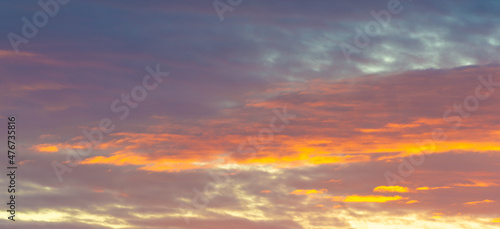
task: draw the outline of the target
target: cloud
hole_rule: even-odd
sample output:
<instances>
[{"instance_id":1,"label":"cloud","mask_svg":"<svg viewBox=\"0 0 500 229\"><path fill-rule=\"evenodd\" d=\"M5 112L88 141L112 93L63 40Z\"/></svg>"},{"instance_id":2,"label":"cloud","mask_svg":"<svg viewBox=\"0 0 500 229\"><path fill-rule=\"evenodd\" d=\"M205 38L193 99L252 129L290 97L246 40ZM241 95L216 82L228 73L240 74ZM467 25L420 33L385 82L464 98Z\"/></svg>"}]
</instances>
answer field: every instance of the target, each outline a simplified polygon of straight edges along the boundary
<instances>
[{"instance_id":1,"label":"cloud","mask_svg":"<svg viewBox=\"0 0 500 229\"><path fill-rule=\"evenodd\" d=\"M44 144L40 144L42 145L37 145L33 146L34 149L40 152L44 152L49 153L58 152L59 150L59 149L56 145Z\"/></svg>"},{"instance_id":2,"label":"cloud","mask_svg":"<svg viewBox=\"0 0 500 229\"><path fill-rule=\"evenodd\" d=\"M401 200L407 199L407 197L395 196L382 196L370 195L366 196L354 195L349 195L351 196L340 197L342 196L337 196L332 198L331 200L334 201L352 202L373 203L385 203L385 202Z\"/></svg>"},{"instance_id":3,"label":"cloud","mask_svg":"<svg viewBox=\"0 0 500 229\"><path fill-rule=\"evenodd\" d=\"M433 190L440 189L447 189L452 188L447 186L439 187L430 187L424 186L422 187L417 187L416 190L419 191Z\"/></svg>"},{"instance_id":4,"label":"cloud","mask_svg":"<svg viewBox=\"0 0 500 229\"><path fill-rule=\"evenodd\" d=\"M455 186L464 187L484 187L499 186L500 184L499 184L495 182L487 181L474 180L472 181L467 181L467 183L460 183L454 184Z\"/></svg>"},{"instance_id":5,"label":"cloud","mask_svg":"<svg viewBox=\"0 0 500 229\"><path fill-rule=\"evenodd\" d=\"M20 53L14 53L7 38L0 42L0 97L1 119L16 113L19 118L21 160L19 164L22 179L19 183L19 216L25 218L15 223L16 228L165 228L298 228L361 228L365 227L436 228L495 228L498 222L499 164L499 92L481 88L480 93L491 97L479 101L479 109L466 111L464 100L474 95L481 82L478 77L492 75L492 82L499 82L499 4L492 1L402 1L404 12L392 16L391 22L372 38L369 45L347 62L339 47L341 41L354 45L355 27L361 28L374 19L370 12L387 9L387 0L367 1L247 1L225 15L226 21L221 23L210 2L182 1L151 1L146 4L130 0L106 2L92 0L70 2L28 43L22 44ZM68 161L65 148L77 148L77 142L83 139L82 130L91 130L105 116L118 126L114 133L103 136L103 140L80 164L65 175L64 184L58 181L50 165L55 161ZM119 120L110 107L111 102L141 83L147 66L157 63L172 73L166 82L150 93L126 120ZM36 3L4 1L0 10L1 34L22 33L23 18L40 9ZM269 142L259 141L259 130L269 127L274 108L285 107L298 116ZM425 161L396 185L387 186L383 174L388 171L397 172L401 161L426 150ZM192 204L214 180L210 173L228 173L228 184L216 186L218 192L200 212ZM421 148L416 141L431 139L435 129L442 129L447 139L430 148ZM249 140L259 143L248 148L259 148L255 154L238 153L238 145ZM188 203L194 210L187 213L177 206ZM442 119L447 110L454 119ZM191 224L185 224L184 216L191 218ZM2 219L6 228L14 227Z\"/></svg>"},{"instance_id":6,"label":"cloud","mask_svg":"<svg viewBox=\"0 0 500 229\"><path fill-rule=\"evenodd\" d=\"M297 195L307 195L322 194L328 192L328 190L326 189L322 189L318 190L314 189L306 190L298 189L300 190L295 190L292 192L290 192L290 194Z\"/></svg>"},{"instance_id":7,"label":"cloud","mask_svg":"<svg viewBox=\"0 0 500 229\"><path fill-rule=\"evenodd\" d=\"M404 193L409 192L409 188L400 186L378 186L373 189L374 192L389 193L393 192Z\"/></svg>"},{"instance_id":8,"label":"cloud","mask_svg":"<svg viewBox=\"0 0 500 229\"><path fill-rule=\"evenodd\" d=\"M473 201L464 203L464 205L475 205L483 203L491 203L496 202L496 201L485 199L487 200L477 201Z\"/></svg>"}]
</instances>

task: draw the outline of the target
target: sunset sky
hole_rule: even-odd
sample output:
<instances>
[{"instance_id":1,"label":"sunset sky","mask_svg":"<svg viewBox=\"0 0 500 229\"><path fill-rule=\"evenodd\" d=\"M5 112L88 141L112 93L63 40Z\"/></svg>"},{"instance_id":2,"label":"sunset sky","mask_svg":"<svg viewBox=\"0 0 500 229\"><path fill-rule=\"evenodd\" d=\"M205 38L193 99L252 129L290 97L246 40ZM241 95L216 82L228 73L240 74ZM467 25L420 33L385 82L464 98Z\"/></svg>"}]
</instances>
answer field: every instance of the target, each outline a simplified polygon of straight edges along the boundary
<instances>
[{"instance_id":1,"label":"sunset sky","mask_svg":"<svg viewBox=\"0 0 500 229\"><path fill-rule=\"evenodd\" d=\"M9 176L0 176L1 228L12 229L298 229L443 229L500 229L500 2L492 0L353 0L349 1L325 0L225 0L205 1L185 0L109 1L87 0L0 1L0 68L1 172L7 175L7 125L9 116L16 116L16 221L8 220Z\"/></svg>"}]
</instances>

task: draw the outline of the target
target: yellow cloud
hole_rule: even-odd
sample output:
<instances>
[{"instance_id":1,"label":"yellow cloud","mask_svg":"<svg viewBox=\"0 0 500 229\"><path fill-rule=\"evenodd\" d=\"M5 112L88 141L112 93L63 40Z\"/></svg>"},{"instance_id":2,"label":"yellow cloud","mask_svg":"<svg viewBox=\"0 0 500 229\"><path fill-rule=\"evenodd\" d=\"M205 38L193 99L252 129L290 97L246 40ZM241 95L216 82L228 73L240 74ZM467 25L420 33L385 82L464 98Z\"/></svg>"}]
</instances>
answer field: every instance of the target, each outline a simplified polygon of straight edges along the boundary
<instances>
[{"instance_id":1,"label":"yellow cloud","mask_svg":"<svg viewBox=\"0 0 500 229\"><path fill-rule=\"evenodd\" d=\"M97 156L86 159L80 164L110 164L119 166L126 165L141 165L140 170L153 171L159 172L164 171L178 171L194 169L205 168L209 167L206 165L196 164L196 158L182 159L184 158L156 158L156 159L145 157L137 153L130 153L118 152L108 157L101 156Z\"/></svg>"},{"instance_id":2,"label":"yellow cloud","mask_svg":"<svg viewBox=\"0 0 500 229\"><path fill-rule=\"evenodd\" d=\"M307 190L299 189L300 190L296 190L292 192L290 192L290 194L297 195L307 195L316 194L320 194L324 193L328 191L327 189L319 189L321 190L311 189Z\"/></svg>"},{"instance_id":3,"label":"yellow cloud","mask_svg":"<svg viewBox=\"0 0 500 229\"><path fill-rule=\"evenodd\" d=\"M387 193L392 192L405 193L409 192L409 188L400 186L378 186L373 189L374 192Z\"/></svg>"},{"instance_id":4,"label":"yellow cloud","mask_svg":"<svg viewBox=\"0 0 500 229\"><path fill-rule=\"evenodd\" d=\"M432 218L437 219L443 218L441 217L445 214L443 213L433 213L433 214Z\"/></svg>"},{"instance_id":5,"label":"yellow cloud","mask_svg":"<svg viewBox=\"0 0 500 229\"><path fill-rule=\"evenodd\" d=\"M47 153L58 152L59 150L59 149L56 145L44 144L40 144L42 145L37 145L33 146L33 150L34 149L40 152L49 152Z\"/></svg>"},{"instance_id":6,"label":"yellow cloud","mask_svg":"<svg viewBox=\"0 0 500 229\"><path fill-rule=\"evenodd\" d=\"M447 189L452 188L447 186L435 187L429 187L425 186L423 187L419 187L415 189L420 191L425 190L430 190L443 189Z\"/></svg>"},{"instance_id":7,"label":"yellow cloud","mask_svg":"<svg viewBox=\"0 0 500 229\"><path fill-rule=\"evenodd\" d=\"M467 202L463 204L465 205L475 205L483 203L492 203L497 201L495 201L486 199L481 201L477 201Z\"/></svg>"},{"instance_id":8,"label":"yellow cloud","mask_svg":"<svg viewBox=\"0 0 500 229\"><path fill-rule=\"evenodd\" d=\"M354 195L350 195L352 196L341 197L337 196L332 198L331 200L334 201L354 202L367 202L382 203L392 201L400 200L404 199L408 199L407 197L395 196L380 196L370 195L366 196Z\"/></svg>"}]
</instances>

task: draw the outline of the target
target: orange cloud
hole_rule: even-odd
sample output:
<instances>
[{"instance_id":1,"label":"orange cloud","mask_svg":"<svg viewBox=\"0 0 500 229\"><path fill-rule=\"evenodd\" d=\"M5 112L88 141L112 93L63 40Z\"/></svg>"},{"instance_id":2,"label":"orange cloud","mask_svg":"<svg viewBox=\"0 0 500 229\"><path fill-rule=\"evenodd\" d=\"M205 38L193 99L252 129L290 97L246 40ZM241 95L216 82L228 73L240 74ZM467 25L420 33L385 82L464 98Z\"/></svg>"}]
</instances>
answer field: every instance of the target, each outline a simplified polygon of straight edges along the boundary
<instances>
[{"instance_id":1,"label":"orange cloud","mask_svg":"<svg viewBox=\"0 0 500 229\"><path fill-rule=\"evenodd\" d=\"M289 193L289 194L298 195L307 195L322 194L327 192L329 190L325 189L319 189L321 190L312 189L306 190L300 189Z\"/></svg>"},{"instance_id":2,"label":"orange cloud","mask_svg":"<svg viewBox=\"0 0 500 229\"><path fill-rule=\"evenodd\" d=\"M46 144L42 144L40 145L36 145L31 148L34 149L40 152L45 152L49 153L58 152L59 150L59 149L56 145Z\"/></svg>"},{"instance_id":3,"label":"orange cloud","mask_svg":"<svg viewBox=\"0 0 500 229\"><path fill-rule=\"evenodd\" d=\"M442 153L452 151L468 151L483 152L500 151L500 143L496 140L500 135L499 126L493 116L473 119L469 119L461 125L469 127L468 132L451 128L455 123L442 117L443 112L455 102L445 98L449 98L456 95L451 93L443 95L437 93L443 82L452 82L456 88L463 88L469 85L471 81L479 82L470 72L460 71L455 72L431 79L424 79L437 83L428 89L436 93L420 94L419 101L426 101L432 104L424 114L417 116L408 113L404 118L405 122L393 122L387 118L388 114L399 113L403 110L415 110L415 102L402 103L399 101L415 101L414 96L404 92L411 91L418 92L416 85L420 85L423 76L409 77L398 75L383 77L349 79L332 82L319 81L297 86L293 88L278 89L271 92L275 94L283 94L282 98L286 101L295 100L302 101L301 98L315 98L311 101L304 101L298 105L290 104L289 110L294 110L309 114L319 118L303 118L303 125L289 125L288 129L302 130L307 129L307 136L294 137L295 148L291 141L284 141L282 151L293 152L293 150L305 147L314 147L316 151L323 151L347 154L358 153L362 154L395 152L399 154L386 155L384 159L392 159L425 151L429 153ZM442 128L449 140L440 142L430 149L419 148L415 143L415 139L430 139L435 128ZM277 99L271 102L266 100L261 107L271 108L279 106L281 101ZM343 110L337 110L333 113L323 109L318 109L318 103L323 107L351 108ZM355 130L346 138L340 134L344 130ZM387 102L387 95L395 95L396 101ZM352 94L367 95L364 100L358 99ZM323 144L315 144L309 141L313 139L323 141ZM492 107L482 106L481 109L485 109L493 114ZM380 90L384 88L391 88L397 85L398 90ZM330 161L317 158L319 163ZM329 98L345 98L342 100L333 100ZM475 85L471 85L469 90L473 91ZM500 94L494 94L495 99L499 98ZM486 116L477 112L476 116ZM353 120L364 120L361 122L353 122ZM315 128L304 128L311 125Z\"/></svg>"},{"instance_id":4,"label":"orange cloud","mask_svg":"<svg viewBox=\"0 0 500 229\"><path fill-rule=\"evenodd\" d=\"M327 183L340 183L344 180L340 179L331 179L331 180L324 182Z\"/></svg>"},{"instance_id":5,"label":"orange cloud","mask_svg":"<svg viewBox=\"0 0 500 229\"><path fill-rule=\"evenodd\" d=\"M405 193L409 192L409 188L400 186L378 186L373 189L374 192L386 193L395 192L401 193Z\"/></svg>"},{"instance_id":6,"label":"orange cloud","mask_svg":"<svg viewBox=\"0 0 500 229\"><path fill-rule=\"evenodd\" d=\"M34 163L36 161L32 160L26 160L19 162L19 165L23 165L31 163Z\"/></svg>"},{"instance_id":7,"label":"orange cloud","mask_svg":"<svg viewBox=\"0 0 500 229\"><path fill-rule=\"evenodd\" d=\"M187 159L169 158L160 158L156 159L147 157L133 153L126 153L118 152L109 157L99 156L89 158L80 163L83 164L110 164L119 166L126 165L139 165L143 167L138 168L142 170L161 172L162 171L166 171L170 172L177 171L194 169L205 168L209 167L208 165L196 163L198 161L194 158Z\"/></svg>"},{"instance_id":8,"label":"orange cloud","mask_svg":"<svg viewBox=\"0 0 500 229\"><path fill-rule=\"evenodd\" d=\"M364 196L356 195L352 195L350 196L343 197L339 196L336 196L331 199L333 201L354 202L365 202L382 203L391 201L395 201L399 200L408 199L407 197L395 196L380 196L372 195Z\"/></svg>"},{"instance_id":9,"label":"orange cloud","mask_svg":"<svg viewBox=\"0 0 500 229\"><path fill-rule=\"evenodd\" d=\"M297 153L297 154L286 156L272 156L272 155L261 157L250 158L239 163L246 164L271 164L275 165L279 167L286 166L292 166L315 165L326 164L354 162L369 161L369 156L365 155L347 155L343 156L339 155L313 155L306 153Z\"/></svg>"},{"instance_id":10,"label":"orange cloud","mask_svg":"<svg viewBox=\"0 0 500 229\"><path fill-rule=\"evenodd\" d=\"M432 218L437 219L443 218L441 217L445 214L443 213L438 212L436 213L431 213L433 214Z\"/></svg>"},{"instance_id":11,"label":"orange cloud","mask_svg":"<svg viewBox=\"0 0 500 229\"><path fill-rule=\"evenodd\" d=\"M415 189L421 191L430 190L443 189L447 189L452 188L447 186L437 187L430 187L424 186L422 187L418 187Z\"/></svg>"},{"instance_id":12,"label":"orange cloud","mask_svg":"<svg viewBox=\"0 0 500 229\"><path fill-rule=\"evenodd\" d=\"M463 204L465 205L475 205L483 203L492 203L497 201L495 201L486 199L481 201L477 201L467 202Z\"/></svg>"},{"instance_id":13,"label":"orange cloud","mask_svg":"<svg viewBox=\"0 0 500 229\"><path fill-rule=\"evenodd\" d=\"M471 183L460 183L454 184L454 186L463 187L488 187L496 186L500 185L494 182L488 181L484 181L472 180Z\"/></svg>"},{"instance_id":14,"label":"orange cloud","mask_svg":"<svg viewBox=\"0 0 500 229\"><path fill-rule=\"evenodd\" d=\"M375 129L366 129L360 128L362 129L356 129L364 133L384 132L392 132L401 131L404 129L408 128L412 128L421 126L421 124L419 123L387 123L383 128Z\"/></svg>"},{"instance_id":15,"label":"orange cloud","mask_svg":"<svg viewBox=\"0 0 500 229\"><path fill-rule=\"evenodd\" d=\"M274 135L272 141L260 144L258 135L261 128L269 128L269 121L275 115L270 110L267 121L257 122L249 121L248 116L254 114L245 110L231 109L231 119L208 119L193 126L177 124L167 117L157 116L153 118L159 122L147 128L148 133L121 133L111 134L114 139L95 148L110 151L134 152L136 156L143 152L145 156L136 159L144 164L139 163L113 155L108 159L102 157L95 160L89 159L84 163L108 163L118 165L134 164L143 166L142 169L154 171L167 171L198 168L212 156L231 152L235 153L234 160L240 164L265 164L280 167L294 167L314 165L365 162L372 160L389 160L426 151L415 144L415 139L430 139L432 130L452 125L442 118L444 107L452 105L449 100L440 100L455 94L438 97L434 94L421 94L421 101L432 103L422 114L416 115L412 112L408 112L396 122L388 114L400 114L403 109L410 111L415 108L414 95L402 92L419 90L416 86L422 80L421 76L408 78L404 74L384 77L347 79L340 81L321 81L295 84L268 90L267 94L255 98L270 98L261 101L250 99L243 109L271 109L287 104L287 111L308 114L291 121L284 131ZM500 149L500 142L492 140L492 136L500 137L499 124L488 124L488 117L483 121L481 114L477 113L477 119L467 119L466 124L473 127L464 132L450 128L446 129L447 141L436 144L429 153L441 153L453 150L467 150L489 152ZM427 80L438 83L448 80L454 84L449 88L462 88L470 84L472 77L470 73L455 72ZM238 154L238 145L246 142L244 149L253 150L259 147L255 154ZM395 105L386 101L393 94L397 95L398 101L411 101ZM440 85L429 84L430 89L441 91ZM346 108L333 111L322 107ZM396 84L399 91L381 90L385 88L394 89ZM227 128L238 123L238 130ZM375 192L390 192L392 191L379 189ZM301 102L302 97L312 99ZM250 145L249 137L256 141ZM300 101L296 103L287 103L287 101ZM165 155L176 155L166 159ZM435 188L421 189L419 190L431 190ZM346 98L340 100L330 98ZM494 94L496 99L500 94ZM491 108L484 105L484 109ZM259 116L259 120L266 119Z\"/></svg>"},{"instance_id":16,"label":"orange cloud","mask_svg":"<svg viewBox=\"0 0 500 229\"><path fill-rule=\"evenodd\" d=\"M36 54L28 52L21 51L16 53L15 51L7 50L0 50L0 58L4 58L19 57L21 58L26 57L33 57L37 56Z\"/></svg>"}]
</instances>

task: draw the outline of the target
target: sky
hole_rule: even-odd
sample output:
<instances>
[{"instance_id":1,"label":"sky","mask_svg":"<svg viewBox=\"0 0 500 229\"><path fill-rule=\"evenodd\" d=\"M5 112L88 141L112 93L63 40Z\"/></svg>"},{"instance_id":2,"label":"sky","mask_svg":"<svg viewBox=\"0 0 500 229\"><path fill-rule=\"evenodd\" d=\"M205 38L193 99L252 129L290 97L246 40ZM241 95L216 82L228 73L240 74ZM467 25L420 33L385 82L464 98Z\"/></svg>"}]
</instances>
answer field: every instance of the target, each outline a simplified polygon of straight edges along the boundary
<instances>
[{"instance_id":1,"label":"sky","mask_svg":"<svg viewBox=\"0 0 500 229\"><path fill-rule=\"evenodd\" d=\"M221 229L341 229L500 228L500 56L500 2L491 0L369 0L336 1L266 0L163 1L28 0L24 1L0 1L0 106L2 158L0 164L2 173L10 174L8 146L15 143L15 177L0 175L2 210L0 228L103 229ZM11 183L15 181L15 194L8 191ZM15 135L7 132L9 125L15 126Z\"/></svg>"}]
</instances>

